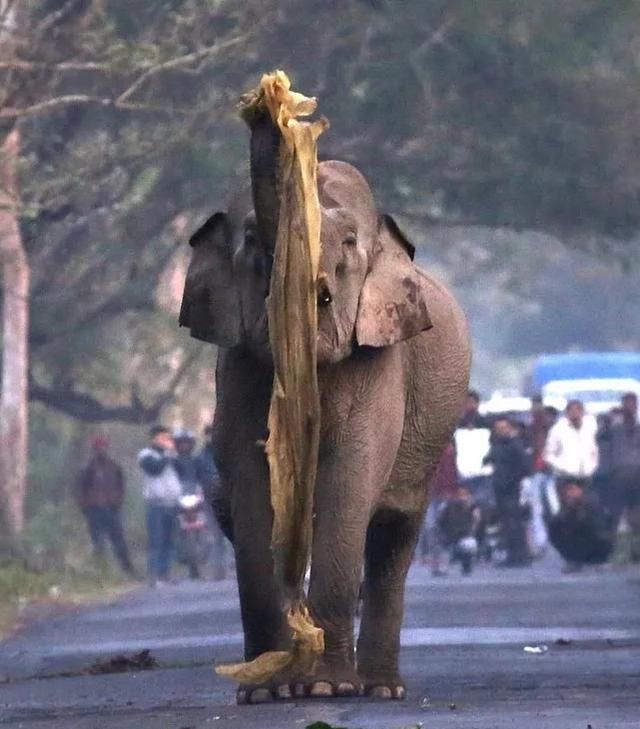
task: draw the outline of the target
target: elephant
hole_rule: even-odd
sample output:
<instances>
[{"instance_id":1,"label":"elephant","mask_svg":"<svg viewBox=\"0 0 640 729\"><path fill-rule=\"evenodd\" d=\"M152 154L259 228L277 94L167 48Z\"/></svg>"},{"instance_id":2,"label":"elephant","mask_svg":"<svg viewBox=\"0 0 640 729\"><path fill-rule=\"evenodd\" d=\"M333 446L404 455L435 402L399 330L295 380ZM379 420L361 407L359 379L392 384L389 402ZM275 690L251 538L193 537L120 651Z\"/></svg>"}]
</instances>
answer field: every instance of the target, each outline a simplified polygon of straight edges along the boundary
<instances>
[{"instance_id":1,"label":"elephant","mask_svg":"<svg viewBox=\"0 0 640 729\"><path fill-rule=\"evenodd\" d=\"M414 247L390 215L379 215L366 178L350 163L332 160L318 164L317 186L321 210L321 252L318 285L318 378L321 406L320 447L314 497L311 566L308 599L312 618L325 631L325 651L310 675L280 675L266 683L238 688L237 703L259 703L276 699L364 695L381 698L403 699L407 692L398 667L405 580L412 559L428 497L427 482L454 430L469 383L470 347L464 315L448 289L413 263ZM292 641L275 577L270 546L272 522L268 466L264 451L273 376L265 302L268 292L277 225L278 199L275 177L278 139L276 127L265 116L254 119L251 126L251 181L232 198L227 211L214 213L191 237L192 255L186 278L179 322L196 338L218 345L213 448L222 483L214 505L235 552L246 661L272 650L288 650ZM360 590L363 600L359 638L354 642L354 619Z\"/></svg>"}]
</instances>

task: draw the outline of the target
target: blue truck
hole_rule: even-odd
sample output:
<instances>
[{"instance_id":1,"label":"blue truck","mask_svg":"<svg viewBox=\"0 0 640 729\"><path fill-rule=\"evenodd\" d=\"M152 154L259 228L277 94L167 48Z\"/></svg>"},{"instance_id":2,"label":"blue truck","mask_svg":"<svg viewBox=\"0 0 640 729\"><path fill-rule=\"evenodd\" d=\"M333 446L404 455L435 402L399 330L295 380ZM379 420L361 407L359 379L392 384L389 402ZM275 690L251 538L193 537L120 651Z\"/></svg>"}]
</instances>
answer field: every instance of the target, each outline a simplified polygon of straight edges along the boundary
<instances>
[{"instance_id":1,"label":"blue truck","mask_svg":"<svg viewBox=\"0 0 640 729\"><path fill-rule=\"evenodd\" d=\"M619 404L621 396L626 392L633 391L640 396L640 352L580 352L563 354L547 354L539 356L535 361L525 386L525 390L528 395L541 394L546 403L560 407L570 399L578 399L584 402L586 409L594 414L604 412Z\"/></svg>"}]
</instances>

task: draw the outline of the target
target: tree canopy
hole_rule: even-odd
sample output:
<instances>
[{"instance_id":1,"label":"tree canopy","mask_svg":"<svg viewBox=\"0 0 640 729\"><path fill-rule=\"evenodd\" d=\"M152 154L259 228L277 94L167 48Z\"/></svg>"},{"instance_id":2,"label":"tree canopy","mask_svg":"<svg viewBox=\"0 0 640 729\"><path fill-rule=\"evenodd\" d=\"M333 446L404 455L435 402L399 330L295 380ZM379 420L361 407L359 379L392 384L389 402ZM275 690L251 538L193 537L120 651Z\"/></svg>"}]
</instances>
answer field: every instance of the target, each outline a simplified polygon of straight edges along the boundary
<instances>
[{"instance_id":1,"label":"tree canopy","mask_svg":"<svg viewBox=\"0 0 640 729\"><path fill-rule=\"evenodd\" d=\"M1 4L0 121L5 132L17 124L21 130L21 226L33 276L30 335L32 396L86 420L120 419L137 423L157 417L183 373L197 361L210 368L210 357L176 331L175 314L188 232L226 199L227 192L246 169L247 134L235 115L236 98L266 70L282 66L305 93L316 94L333 127L321 138L320 156L354 162L371 181L381 208L399 214L417 234L417 243L447 239L440 233L453 225L548 232L571 246L632 262L640 220L640 138L637 134L640 8L633 0L542 0L529 4L511 0L400 0L293 1L171 0L28 0L21 4L7 0ZM544 247L471 245L488 266L505 266L524 275L522 257L533 267ZM428 254L453 282L470 262L459 239L451 251L429 246ZM541 286L547 299L553 276ZM536 346L556 346L543 337Z\"/></svg>"}]
</instances>

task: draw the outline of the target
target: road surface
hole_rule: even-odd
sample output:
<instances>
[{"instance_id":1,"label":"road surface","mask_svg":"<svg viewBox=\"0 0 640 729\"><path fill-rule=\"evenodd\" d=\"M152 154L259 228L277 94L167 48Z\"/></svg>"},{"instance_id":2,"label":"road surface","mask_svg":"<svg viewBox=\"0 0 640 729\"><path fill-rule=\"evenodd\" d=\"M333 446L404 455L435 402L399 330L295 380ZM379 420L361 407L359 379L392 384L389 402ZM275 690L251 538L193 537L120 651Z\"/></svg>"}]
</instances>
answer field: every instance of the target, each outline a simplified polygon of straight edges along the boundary
<instances>
[{"instance_id":1,"label":"road surface","mask_svg":"<svg viewBox=\"0 0 640 729\"><path fill-rule=\"evenodd\" d=\"M467 579L456 574L434 580L423 567L414 566L409 576L405 625L402 635L402 665L410 694L405 702L374 702L361 699L280 703L264 706L235 706L233 685L213 674L211 664L240 658L242 641L235 585L231 579L221 583L179 583L160 590L141 588L115 602L42 621L0 645L0 728L25 729L299 729L316 720L350 728L393 729L418 725L436 729L637 729L640 725L640 572L637 568L588 570L576 575L561 575L557 560L550 558L528 570L500 570L484 565ZM132 653L148 648L160 663L156 669L129 673L90 675L85 670L97 659Z\"/></svg>"}]
</instances>

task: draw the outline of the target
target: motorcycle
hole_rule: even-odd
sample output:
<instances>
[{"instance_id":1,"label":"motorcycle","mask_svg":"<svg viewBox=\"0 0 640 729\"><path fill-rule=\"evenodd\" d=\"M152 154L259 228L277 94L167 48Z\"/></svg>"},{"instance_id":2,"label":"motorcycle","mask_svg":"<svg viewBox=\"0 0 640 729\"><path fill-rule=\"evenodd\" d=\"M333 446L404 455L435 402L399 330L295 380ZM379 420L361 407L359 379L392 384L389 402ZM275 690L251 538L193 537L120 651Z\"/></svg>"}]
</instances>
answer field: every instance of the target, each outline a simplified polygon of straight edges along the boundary
<instances>
[{"instance_id":1,"label":"motorcycle","mask_svg":"<svg viewBox=\"0 0 640 729\"><path fill-rule=\"evenodd\" d=\"M474 562L478 554L478 544L476 533L479 521L479 514L469 493L464 489L460 489L458 497L447 500L438 516L437 522L443 545L449 549L451 562L459 562L464 575L471 574Z\"/></svg>"},{"instance_id":2,"label":"motorcycle","mask_svg":"<svg viewBox=\"0 0 640 729\"><path fill-rule=\"evenodd\" d=\"M211 543L209 531L209 525L206 518L204 494L200 488L196 493L182 495L178 502L178 552L179 560L188 567L190 578L198 580L201 576L201 570L208 560L211 548Z\"/></svg>"}]
</instances>

